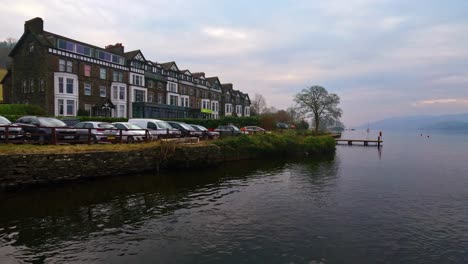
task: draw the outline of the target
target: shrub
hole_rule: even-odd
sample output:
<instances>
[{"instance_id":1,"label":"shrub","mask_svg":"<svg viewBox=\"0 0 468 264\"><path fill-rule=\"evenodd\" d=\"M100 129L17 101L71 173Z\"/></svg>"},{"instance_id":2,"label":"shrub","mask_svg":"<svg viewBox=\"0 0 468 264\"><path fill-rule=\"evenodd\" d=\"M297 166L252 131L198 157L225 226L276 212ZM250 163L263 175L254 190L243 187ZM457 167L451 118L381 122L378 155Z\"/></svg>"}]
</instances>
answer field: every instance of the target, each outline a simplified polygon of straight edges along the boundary
<instances>
[{"instance_id":1,"label":"shrub","mask_svg":"<svg viewBox=\"0 0 468 264\"><path fill-rule=\"evenodd\" d=\"M293 131L282 134L258 134L249 136L245 135L234 137L228 137L212 142L221 148L225 156L243 156L247 157L264 156L268 156L291 155L291 156L321 154L333 153L335 149L335 143L334 139L328 136L306 136L298 134Z\"/></svg>"},{"instance_id":2,"label":"shrub","mask_svg":"<svg viewBox=\"0 0 468 264\"><path fill-rule=\"evenodd\" d=\"M0 115L5 116L14 116L35 115L45 115L46 113L45 109L41 107L36 105L22 104L0 104Z\"/></svg>"}]
</instances>

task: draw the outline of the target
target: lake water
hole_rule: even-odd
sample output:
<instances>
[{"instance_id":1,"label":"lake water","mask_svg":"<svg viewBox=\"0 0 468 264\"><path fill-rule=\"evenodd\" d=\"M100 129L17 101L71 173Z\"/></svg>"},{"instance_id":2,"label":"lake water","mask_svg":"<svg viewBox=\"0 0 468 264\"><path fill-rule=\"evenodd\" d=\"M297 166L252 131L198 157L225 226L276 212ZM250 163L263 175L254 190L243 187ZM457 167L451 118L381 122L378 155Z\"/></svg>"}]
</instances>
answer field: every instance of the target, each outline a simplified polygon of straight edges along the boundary
<instances>
[{"instance_id":1,"label":"lake water","mask_svg":"<svg viewBox=\"0 0 468 264\"><path fill-rule=\"evenodd\" d=\"M112 178L52 188L0 195L0 263L32 262L37 263L468 263L468 135L412 132L388 132L383 133L384 145L379 151L377 147L337 146L336 157L296 161L276 160L236 162L214 169L199 171L181 171ZM367 133L360 131L342 137L366 138Z\"/></svg>"}]
</instances>

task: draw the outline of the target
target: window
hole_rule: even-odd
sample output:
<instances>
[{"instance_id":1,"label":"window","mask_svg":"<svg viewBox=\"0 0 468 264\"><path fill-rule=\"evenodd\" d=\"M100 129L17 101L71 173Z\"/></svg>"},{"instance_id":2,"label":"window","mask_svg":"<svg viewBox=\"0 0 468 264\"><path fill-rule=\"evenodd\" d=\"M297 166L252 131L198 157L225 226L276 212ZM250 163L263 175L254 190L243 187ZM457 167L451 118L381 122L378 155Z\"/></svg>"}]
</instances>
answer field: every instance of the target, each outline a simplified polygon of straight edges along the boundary
<instances>
[{"instance_id":1,"label":"window","mask_svg":"<svg viewBox=\"0 0 468 264\"><path fill-rule=\"evenodd\" d=\"M152 80L148 80L148 86L149 88L153 88L153 81Z\"/></svg>"},{"instance_id":2,"label":"window","mask_svg":"<svg viewBox=\"0 0 468 264\"><path fill-rule=\"evenodd\" d=\"M218 102L212 102L211 105L211 110L215 111L213 112L218 112Z\"/></svg>"},{"instance_id":3,"label":"window","mask_svg":"<svg viewBox=\"0 0 468 264\"><path fill-rule=\"evenodd\" d=\"M177 106L178 104L178 96L172 95L171 94L169 98L170 100L170 105L172 105Z\"/></svg>"},{"instance_id":4,"label":"window","mask_svg":"<svg viewBox=\"0 0 468 264\"><path fill-rule=\"evenodd\" d=\"M63 77L59 77L58 79L59 93L64 93L64 79Z\"/></svg>"},{"instance_id":5,"label":"window","mask_svg":"<svg viewBox=\"0 0 468 264\"><path fill-rule=\"evenodd\" d=\"M134 101L137 102L145 102L146 100L146 92L141 90L134 90Z\"/></svg>"},{"instance_id":6,"label":"window","mask_svg":"<svg viewBox=\"0 0 468 264\"><path fill-rule=\"evenodd\" d=\"M112 99L114 100L118 100L118 88L117 86L113 86L112 89Z\"/></svg>"},{"instance_id":7,"label":"window","mask_svg":"<svg viewBox=\"0 0 468 264\"><path fill-rule=\"evenodd\" d=\"M163 85L160 81L159 83L158 81L157 88L162 89L163 89Z\"/></svg>"},{"instance_id":8,"label":"window","mask_svg":"<svg viewBox=\"0 0 468 264\"><path fill-rule=\"evenodd\" d=\"M134 85L143 86L143 76L137 75L133 75L133 83Z\"/></svg>"},{"instance_id":9,"label":"window","mask_svg":"<svg viewBox=\"0 0 468 264\"><path fill-rule=\"evenodd\" d=\"M66 100L66 109L67 115L74 115L75 101L76 100Z\"/></svg>"},{"instance_id":10,"label":"window","mask_svg":"<svg viewBox=\"0 0 468 264\"><path fill-rule=\"evenodd\" d=\"M209 101L207 100L202 100L202 108L205 109L209 109Z\"/></svg>"},{"instance_id":11,"label":"window","mask_svg":"<svg viewBox=\"0 0 468 264\"><path fill-rule=\"evenodd\" d=\"M32 92L30 93L34 92L34 80L31 79L29 82L29 92Z\"/></svg>"},{"instance_id":12,"label":"window","mask_svg":"<svg viewBox=\"0 0 468 264\"><path fill-rule=\"evenodd\" d=\"M106 87L104 86L100 86L100 97L106 97Z\"/></svg>"},{"instance_id":13,"label":"window","mask_svg":"<svg viewBox=\"0 0 468 264\"><path fill-rule=\"evenodd\" d=\"M100 68L100 79L106 79L106 69L104 68Z\"/></svg>"},{"instance_id":14,"label":"window","mask_svg":"<svg viewBox=\"0 0 468 264\"><path fill-rule=\"evenodd\" d=\"M250 116L250 108L249 107L245 107L244 110L244 116Z\"/></svg>"},{"instance_id":15,"label":"window","mask_svg":"<svg viewBox=\"0 0 468 264\"><path fill-rule=\"evenodd\" d=\"M45 83L43 79L40 79L39 84L39 91L45 91Z\"/></svg>"},{"instance_id":16,"label":"window","mask_svg":"<svg viewBox=\"0 0 468 264\"><path fill-rule=\"evenodd\" d=\"M157 103L159 104L163 104L163 95L158 93L157 96Z\"/></svg>"},{"instance_id":17,"label":"window","mask_svg":"<svg viewBox=\"0 0 468 264\"><path fill-rule=\"evenodd\" d=\"M91 75L91 65L84 65L84 74L86 77L90 77Z\"/></svg>"},{"instance_id":18,"label":"window","mask_svg":"<svg viewBox=\"0 0 468 264\"><path fill-rule=\"evenodd\" d=\"M149 92L148 95L148 102L153 102L154 100L154 93L153 92Z\"/></svg>"},{"instance_id":19,"label":"window","mask_svg":"<svg viewBox=\"0 0 468 264\"><path fill-rule=\"evenodd\" d=\"M64 72L65 70L66 64L65 60L60 59L59 62L59 71Z\"/></svg>"},{"instance_id":20,"label":"window","mask_svg":"<svg viewBox=\"0 0 468 264\"><path fill-rule=\"evenodd\" d=\"M123 73L119 71L115 71L114 69L113 74L113 81L116 82L123 82Z\"/></svg>"},{"instance_id":21,"label":"window","mask_svg":"<svg viewBox=\"0 0 468 264\"><path fill-rule=\"evenodd\" d=\"M64 114L64 100L62 99L58 99L58 114L61 116L65 115Z\"/></svg>"},{"instance_id":22,"label":"window","mask_svg":"<svg viewBox=\"0 0 468 264\"><path fill-rule=\"evenodd\" d=\"M73 82L74 80L70 78L67 78L66 89L66 93L71 94L75 93L74 92L73 89L74 89L73 85L74 87L74 82Z\"/></svg>"},{"instance_id":23,"label":"window","mask_svg":"<svg viewBox=\"0 0 468 264\"><path fill-rule=\"evenodd\" d=\"M176 83L168 82L167 85L167 91L175 93L177 93L177 85Z\"/></svg>"},{"instance_id":24,"label":"window","mask_svg":"<svg viewBox=\"0 0 468 264\"><path fill-rule=\"evenodd\" d=\"M91 84L87 83L85 83L84 86L84 95L90 96L91 94Z\"/></svg>"},{"instance_id":25,"label":"window","mask_svg":"<svg viewBox=\"0 0 468 264\"><path fill-rule=\"evenodd\" d=\"M189 97L187 96L181 96L181 106L185 107L189 107Z\"/></svg>"},{"instance_id":26,"label":"window","mask_svg":"<svg viewBox=\"0 0 468 264\"><path fill-rule=\"evenodd\" d=\"M118 117L125 117L125 105L118 105Z\"/></svg>"},{"instance_id":27,"label":"window","mask_svg":"<svg viewBox=\"0 0 468 264\"><path fill-rule=\"evenodd\" d=\"M119 99L121 100L125 100L126 98L125 93L126 95L126 87L122 86L120 86L119 89Z\"/></svg>"},{"instance_id":28,"label":"window","mask_svg":"<svg viewBox=\"0 0 468 264\"><path fill-rule=\"evenodd\" d=\"M242 106L240 105L236 105L236 114L238 115L242 115Z\"/></svg>"},{"instance_id":29,"label":"window","mask_svg":"<svg viewBox=\"0 0 468 264\"><path fill-rule=\"evenodd\" d=\"M231 114L232 112L232 105L230 104L226 104L225 106L225 110L226 114Z\"/></svg>"},{"instance_id":30,"label":"window","mask_svg":"<svg viewBox=\"0 0 468 264\"><path fill-rule=\"evenodd\" d=\"M66 66L66 71L71 73L73 68L73 62L71 61L67 61Z\"/></svg>"}]
</instances>

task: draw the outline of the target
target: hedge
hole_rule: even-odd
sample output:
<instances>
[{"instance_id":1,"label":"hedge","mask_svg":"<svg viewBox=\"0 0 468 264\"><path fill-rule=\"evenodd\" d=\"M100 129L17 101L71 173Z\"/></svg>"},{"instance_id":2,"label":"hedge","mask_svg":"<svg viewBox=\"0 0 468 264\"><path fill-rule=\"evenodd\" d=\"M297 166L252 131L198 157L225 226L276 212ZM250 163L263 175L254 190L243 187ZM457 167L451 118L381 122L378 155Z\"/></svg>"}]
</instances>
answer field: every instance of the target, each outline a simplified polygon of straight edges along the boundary
<instances>
[{"instance_id":1,"label":"hedge","mask_svg":"<svg viewBox=\"0 0 468 264\"><path fill-rule=\"evenodd\" d=\"M46 114L46 112L43 108L36 105L22 104L0 104L0 115L5 116L16 116L33 115L37 115L41 116Z\"/></svg>"}]
</instances>

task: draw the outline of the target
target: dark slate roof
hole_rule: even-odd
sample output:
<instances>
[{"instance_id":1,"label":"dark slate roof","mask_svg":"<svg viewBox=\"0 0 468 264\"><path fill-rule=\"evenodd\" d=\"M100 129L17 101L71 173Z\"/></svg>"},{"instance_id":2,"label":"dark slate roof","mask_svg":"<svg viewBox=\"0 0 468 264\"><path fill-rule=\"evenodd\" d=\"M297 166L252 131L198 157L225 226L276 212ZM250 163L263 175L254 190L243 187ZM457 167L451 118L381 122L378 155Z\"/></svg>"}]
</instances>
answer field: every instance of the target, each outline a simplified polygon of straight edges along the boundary
<instances>
[{"instance_id":1,"label":"dark slate roof","mask_svg":"<svg viewBox=\"0 0 468 264\"><path fill-rule=\"evenodd\" d=\"M124 57L128 60L130 60L134 58L139 52L140 54L140 50L135 50L127 52L124 53Z\"/></svg>"},{"instance_id":2,"label":"dark slate roof","mask_svg":"<svg viewBox=\"0 0 468 264\"><path fill-rule=\"evenodd\" d=\"M225 84L221 84L222 88L225 90L233 90L233 84L231 83L223 83Z\"/></svg>"},{"instance_id":3,"label":"dark slate roof","mask_svg":"<svg viewBox=\"0 0 468 264\"><path fill-rule=\"evenodd\" d=\"M206 79L209 83L213 85L217 80L220 85L221 83L218 77L216 76L214 77L207 77Z\"/></svg>"},{"instance_id":4,"label":"dark slate roof","mask_svg":"<svg viewBox=\"0 0 468 264\"><path fill-rule=\"evenodd\" d=\"M195 78L205 77L205 73L203 72L195 72L197 73L192 73L192 76Z\"/></svg>"},{"instance_id":5,"label":"dark slate roof","mask_svg":"<svg viewBox=\"0 0 468 264\"><path fill-rule=\"evenodd\" d=\"M159 64L163 67L164 70L170 70L173 65L175 64L177 68L178 68L175 62L176 61L170 61L172 62L167 62Z\"/></svg>"}]
</instances>

